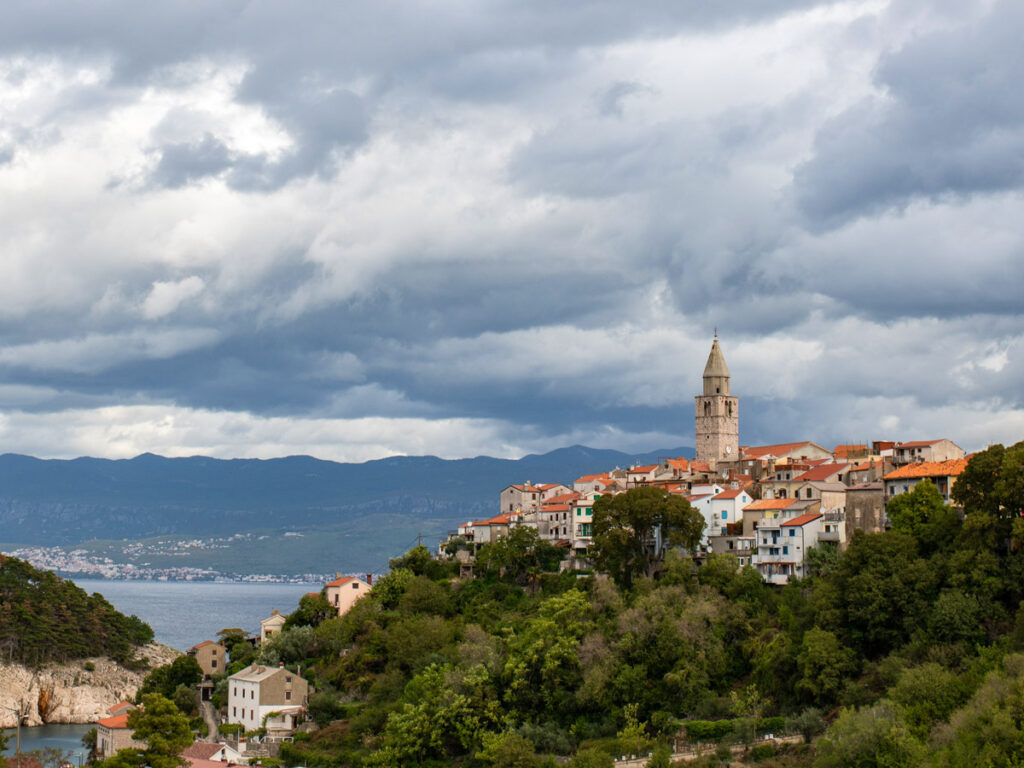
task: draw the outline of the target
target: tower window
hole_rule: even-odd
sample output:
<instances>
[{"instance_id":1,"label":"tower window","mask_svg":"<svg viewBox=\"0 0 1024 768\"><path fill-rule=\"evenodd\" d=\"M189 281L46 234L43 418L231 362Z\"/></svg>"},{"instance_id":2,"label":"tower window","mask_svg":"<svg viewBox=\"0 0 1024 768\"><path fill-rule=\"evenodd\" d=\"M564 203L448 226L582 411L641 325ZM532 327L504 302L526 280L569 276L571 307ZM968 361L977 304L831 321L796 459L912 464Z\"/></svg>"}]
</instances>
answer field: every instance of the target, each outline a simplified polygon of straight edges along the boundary
<instances>
[{"instance_id":1,"label":"tower window","mask_svg":"<svg viewBox=\"0 0 1024 768\"><path fill-rule=\"evenodd\" d=\"M716 387L716 394L720 394L720 387Z\"/></svg>"},{"instance_id":2,"label":"tower window","mask_svg":"<svg viewBox=\"0 0 1024 768\"><path fill-rule=\"evenodd\" d=\"M711 416L711 404L709 401L705 401L704 406L704 415L707 417Z\"/></svg>"}]
</instances>

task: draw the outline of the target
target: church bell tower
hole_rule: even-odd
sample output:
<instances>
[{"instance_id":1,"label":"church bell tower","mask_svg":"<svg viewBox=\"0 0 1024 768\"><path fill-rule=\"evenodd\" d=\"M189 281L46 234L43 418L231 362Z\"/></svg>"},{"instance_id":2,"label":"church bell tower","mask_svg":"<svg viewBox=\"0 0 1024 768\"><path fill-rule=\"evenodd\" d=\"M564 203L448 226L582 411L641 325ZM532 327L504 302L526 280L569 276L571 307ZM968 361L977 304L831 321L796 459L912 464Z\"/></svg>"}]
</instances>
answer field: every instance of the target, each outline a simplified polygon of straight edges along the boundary
<instances>
[{"instance_id":1,"label":"church bell tower","mask_svg":"<svg viewBox=\"0 0 1024 768\"><path fill-rule=\"evenodd\" d=\"M718 462L738 460L738 399L730 395L730 373L721 351L716 333L703 375L703 394L696 396L696 461Z\"/></svg>"}]
</instances>

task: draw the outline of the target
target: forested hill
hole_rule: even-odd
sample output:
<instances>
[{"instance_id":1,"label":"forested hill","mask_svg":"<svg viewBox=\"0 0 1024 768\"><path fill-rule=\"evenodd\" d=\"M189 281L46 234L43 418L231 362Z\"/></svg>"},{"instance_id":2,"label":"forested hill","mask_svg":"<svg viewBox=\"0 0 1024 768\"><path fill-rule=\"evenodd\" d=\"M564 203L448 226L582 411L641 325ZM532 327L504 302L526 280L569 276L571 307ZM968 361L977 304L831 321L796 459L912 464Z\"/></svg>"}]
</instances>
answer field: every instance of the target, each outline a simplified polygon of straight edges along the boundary
<instances>
[{"instance_id":1,"label":"forested hill","mask_svg":"<svg viewBox=\"0 0 1024 768\"><path fill-rule=\"evenodd\" d=\"M497 510L498 493L505 485L527 481L569 483L582 474L671 456L692 455L694 449L684 447L634 454L576 446L514 460L480 457L450 461L429 456L388 458L357 464L332 462L301 456L262 460L250 459L220 460L206 457L166 458L147 453L129 460L94 459L46 460L11 454L0 455L0 541L10 544L69 544L93 539L136 538L169 534L212 535L272 527L304 528L343 521L348 517L400 510L444 520L459 520Z\"/></svg>"},{"instance_id":2,"label":"forested hill","mask_svg":"<svg viewBox=\"0 0 1024 768\"><path fill-rule=\"evenodd\" d=\"M135 647L153 641L152 629L136 617L123 615L99 595L90 595L70 581L59 578L53 572L40 570L21 560L0 554L0 661L21 663L32 666L52 661L65 661L96 656L107 656L121 662L132 660Z\"/></svg>"}]
</instances>

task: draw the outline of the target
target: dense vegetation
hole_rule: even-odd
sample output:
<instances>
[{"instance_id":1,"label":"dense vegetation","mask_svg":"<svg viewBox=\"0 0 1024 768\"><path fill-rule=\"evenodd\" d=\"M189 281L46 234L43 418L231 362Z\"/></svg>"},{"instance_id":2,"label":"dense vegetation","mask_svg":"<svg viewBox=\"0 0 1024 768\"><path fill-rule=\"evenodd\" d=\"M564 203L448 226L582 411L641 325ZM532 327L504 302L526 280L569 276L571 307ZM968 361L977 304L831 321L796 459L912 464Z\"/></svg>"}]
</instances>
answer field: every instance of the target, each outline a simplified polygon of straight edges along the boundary
<instances>
[{"instance_id":1,"label":"dense vegetation","mask_svg":"<svg viewBox=\"0 0 1024 768\"><path fill-rule=\"evenodd\" d=\"M952 512L928 482L890 504L891 532L855 536L845 551L815 551L811 577L779 589L766 586L756 572L728 556L712 556L699 568L688 558L671 551L653 579L644 574L649 562L607 577L550 572L552 554L527 528L480 555L475 580L459 580L450 566L432 559L422 546L392 562L392 571L342 618L328 618L318 598L307 598L284 631L257 652L264 663L299 667L315 686L309 713L322 728L283 746L282 757L293 766L538 766L550 763L549 755L572 755L571 767L610 765L610 755L655 750L652 765L666 765L669 740L752 743L759 732L791 731L814 745L792 745L780 756L770 744L753 747L746 756L763 764L833 766L1012 766L1024 763L1024 442L1007 449L997 445L973 459L954 490L965 516ZM705 763L731 758L724 745L702 758Z\"/></svg>"},{"instance_id":2,"label":"dense vegetation","mask_svg":"<svg viewBox=\"0 0 1024 768\"><path fill-rule=\"evenodd\" d=\"M26 562L0 554L0 659L32 665L97 656L107 656L124 663L132 659L135 646L153 641L152 629L135 616L124 616L99 594L89 595L70 581L62 579L51 572L37 569Z\"/></svg>"}]
</instances>

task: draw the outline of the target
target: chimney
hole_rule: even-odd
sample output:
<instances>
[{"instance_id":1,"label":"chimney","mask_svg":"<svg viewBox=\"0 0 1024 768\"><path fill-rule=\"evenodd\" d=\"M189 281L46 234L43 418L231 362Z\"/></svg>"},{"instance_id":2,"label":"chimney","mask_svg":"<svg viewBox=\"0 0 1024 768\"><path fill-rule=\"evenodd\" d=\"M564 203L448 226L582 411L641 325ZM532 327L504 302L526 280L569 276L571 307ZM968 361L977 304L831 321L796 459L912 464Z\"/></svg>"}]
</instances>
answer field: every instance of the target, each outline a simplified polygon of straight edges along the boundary
<instances>
[{"instance_id":1,"label":"chimney","mask_svg":"<svg viewBox=\"0 0 1024 768\"><path fill-rule=\"evenodd\" d=\"M373 578L372 574L367 573L369 574L366 574L366 581L368 585L372 586L373 582Z\"/></svg>"},{"instance_id":2,"label":"chimney","mask_svg":"<svg viewBox=\"0 0 1024 768\"><path fill-rule=\"evenodd\" d=\"M279 662L279 669L283 669L284 668L284 664L283 662Z\"/></svg>"}]
</instances>

